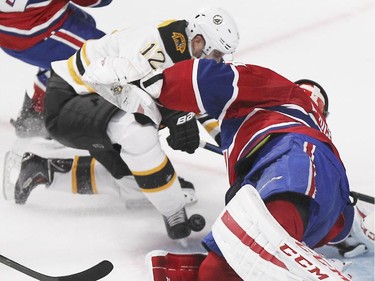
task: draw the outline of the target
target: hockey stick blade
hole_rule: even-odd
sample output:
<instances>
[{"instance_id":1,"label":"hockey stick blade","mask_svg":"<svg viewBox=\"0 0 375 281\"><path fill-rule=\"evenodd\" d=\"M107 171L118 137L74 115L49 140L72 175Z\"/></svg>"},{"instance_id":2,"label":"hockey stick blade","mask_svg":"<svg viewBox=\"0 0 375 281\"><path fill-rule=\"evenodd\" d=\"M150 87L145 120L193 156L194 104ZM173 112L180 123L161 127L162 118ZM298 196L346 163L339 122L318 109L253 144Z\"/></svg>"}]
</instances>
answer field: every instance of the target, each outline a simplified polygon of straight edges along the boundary
<instances>
[{"instance_id":1,"label":"hockey stick blade","mask_svg":"<svg viewBox=\"0 0 375 281\"><path fill-rule=\"evenodd\" d=\"M0 262L14 269L34 278L41 281L95 281L101 279L106 276L111 272L113 268L113 264L109 261L105 260L86 270L74 274L63 276L50 276L37 272L18 263L4 256L0 255Z\"/></svg>"},{"instance_id":2,"label":"hockey stick blade","mask_svg":"<svg viewBox=\"0 0 375 281\"><path fill-rule=\"evenodd\" d=\"M213 152L217 154L223 154L222 150L220 147L201 140L200 143L200 147ZM356 196L357 199L364 202L372 204L375 204L375 198L373 197L362 193L351 191L351 194Z\"/></svg>"}]
</instances>

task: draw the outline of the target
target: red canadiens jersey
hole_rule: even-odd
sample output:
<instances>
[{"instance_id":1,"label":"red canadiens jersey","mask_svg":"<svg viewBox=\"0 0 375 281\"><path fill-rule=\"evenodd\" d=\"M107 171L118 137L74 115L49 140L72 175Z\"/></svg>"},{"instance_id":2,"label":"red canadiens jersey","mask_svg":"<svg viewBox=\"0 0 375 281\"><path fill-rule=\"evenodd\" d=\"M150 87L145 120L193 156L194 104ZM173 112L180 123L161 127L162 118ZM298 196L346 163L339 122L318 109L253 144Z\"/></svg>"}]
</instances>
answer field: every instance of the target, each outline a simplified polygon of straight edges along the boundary
<instances>
[{"instance_id":1,"label":"red canadiens jersey","mask_svg":"<svg viewBox=\"0 0 375 281\"><path fill-rule=\"evenodd\" d=\"M60 27L69 15L68 4L72 2L81 6L96 7L108 5L113 0L77 0L73 1L63 0L0 0L0 47L18 51L27 49L33 46L47 37L51 35L52 32Z\"/></svg>"},{"instance_id":2,"label":"red canadiens jersey","mask_svg":"<svg viewBox=\"0 0 375 281\"><path fill-rule=\"evenodd\" d=\"M297 85L269 69L254 65L244 64L240 65L217 63L212 60L201 59L181 62L164 71L164 83L159 100L165 107L176 110L189 111L197 113L207 113L211 116L221 121L221 129L222 145L226 158L230 183L232 184L236 177L234 168L237 161L244 157L248 157L254 151L272 134L289 132L305 134L328 144L339 159L339 155L331 140L331 136L325 118L316 105L305 91Z\"/></svg>"}]
</instances>

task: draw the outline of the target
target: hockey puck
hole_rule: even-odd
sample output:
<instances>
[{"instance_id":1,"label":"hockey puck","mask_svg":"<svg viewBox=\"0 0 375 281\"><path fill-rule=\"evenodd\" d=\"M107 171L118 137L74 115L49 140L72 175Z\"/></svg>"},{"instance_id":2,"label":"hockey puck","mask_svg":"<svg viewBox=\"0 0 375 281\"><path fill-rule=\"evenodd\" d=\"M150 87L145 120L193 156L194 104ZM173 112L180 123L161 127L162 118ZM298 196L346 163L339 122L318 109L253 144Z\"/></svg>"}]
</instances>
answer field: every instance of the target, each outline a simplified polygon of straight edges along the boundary
<instances>
[{"instance_id":1,"label":"hockey puck","mask_svg":"<svg viewBox=\"0 0 375 281\"><path fill-rule=\"evenodd\" d=\"M198 214L194 214L189 218L189 222L191 230L197 232L201 231L205 226L206 222L203 216Z\"/></svg>"}]
</instances>

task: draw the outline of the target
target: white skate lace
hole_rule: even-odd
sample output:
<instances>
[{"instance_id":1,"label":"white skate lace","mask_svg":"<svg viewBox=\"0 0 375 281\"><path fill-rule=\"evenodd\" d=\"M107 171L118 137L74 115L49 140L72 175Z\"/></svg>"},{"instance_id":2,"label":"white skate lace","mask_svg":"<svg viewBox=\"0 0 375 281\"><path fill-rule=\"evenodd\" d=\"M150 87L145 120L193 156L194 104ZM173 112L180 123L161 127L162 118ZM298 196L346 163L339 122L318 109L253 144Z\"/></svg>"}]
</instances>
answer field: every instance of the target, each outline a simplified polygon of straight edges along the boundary
<instances>
[{"instance_id":1,"label":"white skate lace","mask_svg":"<svg viewBox=\"0 0 375 281\"><path fill-rule=\"evenodd\" d=\"M169 226L171 227L176 225L182 223L186 222L186 218L185 211L186 210L182 209L180 210L174 214L168 217L166 217L166 220Z\"/></svg>"}]
</instances>

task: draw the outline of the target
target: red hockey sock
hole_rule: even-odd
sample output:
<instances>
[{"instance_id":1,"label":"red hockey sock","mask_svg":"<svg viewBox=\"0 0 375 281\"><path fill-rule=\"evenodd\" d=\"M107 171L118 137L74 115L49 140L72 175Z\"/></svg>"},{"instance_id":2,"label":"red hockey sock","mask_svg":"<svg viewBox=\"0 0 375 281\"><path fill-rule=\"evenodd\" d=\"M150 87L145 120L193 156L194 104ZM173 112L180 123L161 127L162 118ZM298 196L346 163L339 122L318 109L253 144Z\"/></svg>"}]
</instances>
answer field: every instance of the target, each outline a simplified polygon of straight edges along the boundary
<instances>
[{"instance_id":1,"label":"red hockey sock","mask_svg":"<svg viewBox=\"0 0 375 281\"><path fill-rule=\"evenodd\" d=\"M36 112L42 112L44 107L44 103L45 91L42 89L36 84L34 84L34 93L32 98L33 102L33 107Z\"/></svg>"}]
</instances>

